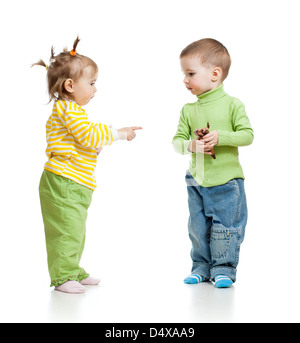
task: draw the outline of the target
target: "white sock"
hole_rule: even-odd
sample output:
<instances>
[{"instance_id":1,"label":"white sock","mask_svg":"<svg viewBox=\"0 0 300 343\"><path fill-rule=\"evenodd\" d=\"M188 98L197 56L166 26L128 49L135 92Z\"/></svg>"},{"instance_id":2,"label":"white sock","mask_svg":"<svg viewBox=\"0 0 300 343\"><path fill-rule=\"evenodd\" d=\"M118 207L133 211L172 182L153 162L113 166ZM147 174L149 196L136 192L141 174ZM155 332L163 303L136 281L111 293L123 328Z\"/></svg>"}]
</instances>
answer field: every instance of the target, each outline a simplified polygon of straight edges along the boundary
<instances>
[{"instance_id":1,"label":"white sock","mask_svg":"<svg viewBox=\"0 0 300 343\"><path fill-rule=\"evenodd\" d=\"M85 291L85 287L83 287L80 283L76 281L70 280L60 285L55 287L55 290L67 293L75 294L79 294L84 292Z\"/></svg>"},{"instance_id":2,"label":"white sock","mask_svg":"<svg viewBox=\"0 0 300 343\"><path fill-rule=\"evenodd\" d=\"M86 277L88 278L82 280L81 282L80 280L80 284L85 285L98 285L100 282L100 280L89 276L90 277Z\"/></svg>"}]
</instances>

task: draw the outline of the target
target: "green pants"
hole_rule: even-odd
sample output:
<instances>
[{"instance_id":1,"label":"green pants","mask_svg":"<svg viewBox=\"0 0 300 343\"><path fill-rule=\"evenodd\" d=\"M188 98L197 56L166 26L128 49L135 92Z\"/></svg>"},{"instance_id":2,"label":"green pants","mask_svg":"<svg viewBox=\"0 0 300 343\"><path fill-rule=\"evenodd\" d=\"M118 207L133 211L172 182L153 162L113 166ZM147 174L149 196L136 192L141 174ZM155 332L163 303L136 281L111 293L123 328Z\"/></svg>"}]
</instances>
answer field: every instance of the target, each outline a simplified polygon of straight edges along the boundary
<instances>
[{"instance_id":1,"label":"green pants","mask_svg":"<svg viewBox=\"0 0 300 343\"><path fill-rule=\"evenodd\" d=\"M40 181L39 190L42 213L44 223L46 242L48 266L51 282L51 286L57 286L69 280L81 281L89 276L83 268L79 267L79 264L83 250L85 241L86 227L87 211L91 202L93 191L69 179L44 170Z\"/></svg>"}]
</instances>

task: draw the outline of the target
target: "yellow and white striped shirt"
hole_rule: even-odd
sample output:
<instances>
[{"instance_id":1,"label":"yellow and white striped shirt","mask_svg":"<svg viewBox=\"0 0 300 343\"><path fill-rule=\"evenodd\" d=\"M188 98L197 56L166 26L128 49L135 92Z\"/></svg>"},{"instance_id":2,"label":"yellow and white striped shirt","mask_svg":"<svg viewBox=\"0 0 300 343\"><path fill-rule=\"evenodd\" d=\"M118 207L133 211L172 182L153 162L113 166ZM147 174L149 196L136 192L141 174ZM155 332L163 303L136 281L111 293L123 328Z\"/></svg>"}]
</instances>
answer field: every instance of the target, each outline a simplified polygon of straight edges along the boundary
<instances>
[{"instance_id":1,"label":"yellow and white striped shirt","mask_svg":"<svg viewBox=\"0 0 300 343\"><path fill-rule=\"evenodd\" d=\"M47 144L46 154L49 159L46 163L44 168L49 171L70 179L93 190L96 188L96 181L94 176L97 160L97 155L96 148L103 146L112 144L114 140L118 139L118 131L103 124L90 122L87 115L83 109L73 101L65 100L57 100L54 104L52 113L46 124L46 130Z\"/></svg>"}]
</instances>

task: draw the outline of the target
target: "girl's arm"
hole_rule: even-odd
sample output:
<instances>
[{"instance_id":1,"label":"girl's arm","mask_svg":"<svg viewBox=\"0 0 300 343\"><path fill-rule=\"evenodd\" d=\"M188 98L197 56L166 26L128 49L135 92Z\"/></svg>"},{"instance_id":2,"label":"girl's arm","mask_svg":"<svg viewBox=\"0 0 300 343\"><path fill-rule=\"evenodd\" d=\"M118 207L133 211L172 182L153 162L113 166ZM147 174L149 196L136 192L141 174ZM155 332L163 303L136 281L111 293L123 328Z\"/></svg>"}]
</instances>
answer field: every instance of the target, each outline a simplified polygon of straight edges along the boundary
<instances>
[{"instance_id":1,"label":"girl's arm","mask_svg":"<svg viewBox=\"0 0 300 343\"><path fill-rule=\"evenodd\" d=\"M107 125L99 123L94 123L89 121L84 109L83 109L74 102L62 101L57 101L57 113L71 135L83 146L96 149L103 146L110 145L118 139L125 140L132 140L135 136L135 130L141 129L141 127L128 127L117 130Z\"/></svg>"}]
</instances>

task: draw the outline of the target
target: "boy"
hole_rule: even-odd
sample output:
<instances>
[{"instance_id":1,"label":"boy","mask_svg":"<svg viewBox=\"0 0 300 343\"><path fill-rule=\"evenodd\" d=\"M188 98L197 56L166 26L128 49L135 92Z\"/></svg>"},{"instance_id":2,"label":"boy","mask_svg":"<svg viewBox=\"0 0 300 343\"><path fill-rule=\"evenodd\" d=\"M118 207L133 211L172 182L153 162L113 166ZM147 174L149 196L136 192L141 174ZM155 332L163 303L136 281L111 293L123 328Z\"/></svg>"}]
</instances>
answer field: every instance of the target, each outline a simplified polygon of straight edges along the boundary
<instances>
[{"instance_id":1,"label":"boy","mask_svg":"<svg viewBox=\"0 0 300 343\"><path fill-rule=\"evenodd\" d=\"M192 272L183 282L193 284L211 280L215 282L215 286L219 288L230 287L236 280L236 270L238 263L240 246L244 238L247 215L247 207L244 186L244 174L238 158L238 147L249 145L253 142L253 132L243 104L236 98L230 96L224 92L223 83L228 74L231 63L230 55L225 47L219 42L213 39L202 39L189 45L181 52L180 59L182 69L185 75L184 82L187 89L198 98L197 102L185 105L182 109L177 132L173 139L173 145L176 151L182 154L191 153L190 167L186 175L189 210L190 214L188 228L192 245L191 256L193 262ZM210 132L199 141L194 133L195 130L206 127L208 122L210 126ZM214 152L215 158L211 156Z\"/></svg>"}]
</instances>

